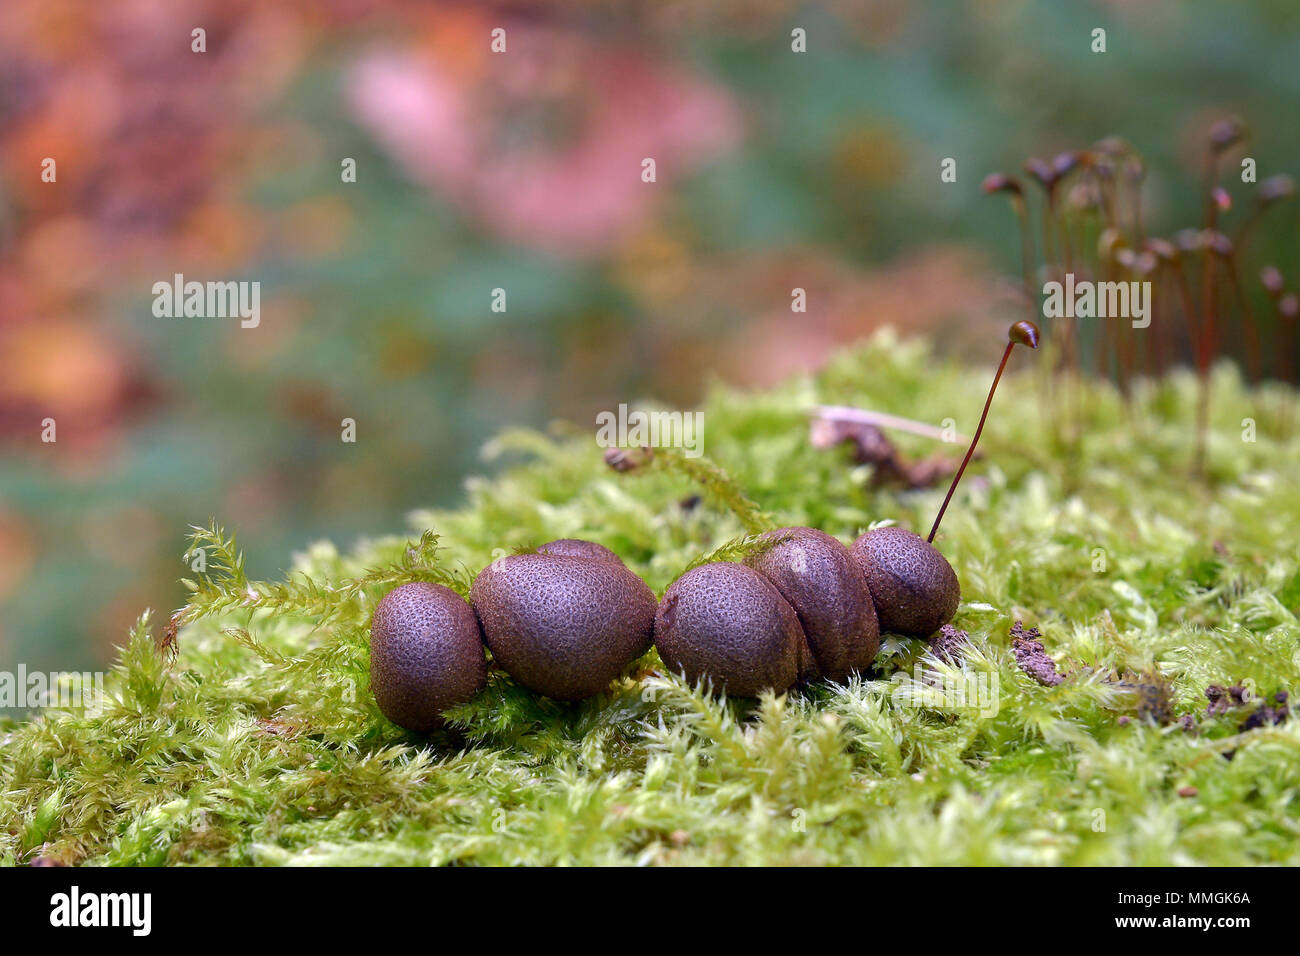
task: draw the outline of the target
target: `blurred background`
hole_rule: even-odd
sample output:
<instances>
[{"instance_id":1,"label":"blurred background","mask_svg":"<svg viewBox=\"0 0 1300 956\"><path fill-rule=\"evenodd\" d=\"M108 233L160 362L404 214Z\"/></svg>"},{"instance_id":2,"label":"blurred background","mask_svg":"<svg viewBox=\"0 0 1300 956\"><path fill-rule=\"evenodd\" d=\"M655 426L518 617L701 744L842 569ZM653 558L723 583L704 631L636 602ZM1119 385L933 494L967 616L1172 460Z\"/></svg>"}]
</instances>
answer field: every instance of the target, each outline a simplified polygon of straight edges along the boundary
<instances>
[{"instance_id":1,"label":"blurred background","mask_svg":"<svg viewBox=\"0 0 1300 956\"><path fill-rule=\"evenodd\" d=\"M179 605L185 528L214 516L238 531L255 577L275 576L311 540L403 531L411 508L455 503L465 475L488 468L478 450L501 425L543 425L556 417L591 424L597 411L648 397L689 407L712 377L756 386L817 365L830 349L890 324L984 363L994 361L986 333L1017 312L1018 238L1008 205L979 191L983 175L1119 134L1146 157L1145 215L1157 230L1195 224L1206 128L1230 112L1247 122L1261 173L1300 172L1300 9L1294 0L1075 2L873 0L869 3L718 2L390 3L361 1L7 0L0 6L0 669L69 670L102 666L144 606L164 615ZM191 280L261 281L261 322L154 317L152 285L178 273ZM1296 211L1288 208L1265 236L1285 272L1296 273ZM958 159L958 182L939 185L943 158ZM1090 52L1092 28L1107 29L1107 53ZM807 313L791 314L793 288L807 289ZM657 159L657 183L641 182L642 158ZM491 30L506 29L506 54L490 52ZM341 419L356 419L356 443L341 442ZM806 30L807 53L791 52L792 29ZM193 28L206 29L206 53L191 52ZM56 419L57 443L41 442L44 418ZM41 181L44 158L57 160L57 182ZM356 183L342 182L341 162L356 160ZM490 309L496 287L507 290L507 311Z\"/></svg>"}]
</instances>

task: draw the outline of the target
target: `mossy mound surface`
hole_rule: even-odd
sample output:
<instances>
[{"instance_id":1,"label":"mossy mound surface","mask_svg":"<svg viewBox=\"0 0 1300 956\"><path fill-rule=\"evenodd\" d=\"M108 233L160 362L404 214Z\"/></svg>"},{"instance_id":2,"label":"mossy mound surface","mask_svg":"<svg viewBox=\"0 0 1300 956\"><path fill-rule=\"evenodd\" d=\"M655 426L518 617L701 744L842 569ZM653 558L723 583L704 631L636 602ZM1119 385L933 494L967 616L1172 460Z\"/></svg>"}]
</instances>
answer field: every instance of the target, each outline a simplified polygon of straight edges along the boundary
<instances>
[{"instance_id":1,"label":"mossy mound surface","mask_svg":"<svg viewBox=\"0 0 1300 956\"><path fill-rule=\"evenodd\" d=\"M1300 716L1276 724L1251 697L1300 690L1300 443L1279 437L1300 414L1289 390L1244 390L1226 365L1215 376L1209 475L1190 478L1195 382L1187 375L1140 389L1128 408L1108 386L1090 385L1066 406L1082 438L1064 439L1031 361L1003 384L968 484L958 493L937 543L962 580L956 624L970 635L955 664L916 641L887 635L870 674L757 701L721 701L664 672L653 649L603 695L571 706L535 697L494 669L485 692L451 712L453 731L412 736L383 719L368 691L367 628L375 603L396 584L434 580L466 594L474 572L502 553L562 537L590 538L613 549L658 592L694 563L742 559L759 531L780 525L815 525L845 540L882 519L924 532L945 489L908 492L869 487L845 454L811 449L806 410L813 403L852 404L971 429L989 373L931 360L922 346L877 340L838 357L819 376L755 395L715 388L704 405L706 460L665 452L630 474L609 469L588 430L504 434L488 450L527 456L490 480L472 480L463 509L413 514L417 540L380 537L343 554L326 542L309 547L282 583L248 582L235 543L215 526L195 535L206 559L173 649L157 649L167 629L145 616L128 640L98 709L50 712L4 728L0 794L0 857L13 864L43 858L79 864L380 864L503 863L1224 864L1300 861ZM1064 680L1046 687L1017 666L1032 641L1009 635L1016 621L1037 627ZM934 694L943 685L998 690L963 707L958 693ZM1221 700L1207 716L1209 686L1245 688Z\"/></svg>"}]
</instances>

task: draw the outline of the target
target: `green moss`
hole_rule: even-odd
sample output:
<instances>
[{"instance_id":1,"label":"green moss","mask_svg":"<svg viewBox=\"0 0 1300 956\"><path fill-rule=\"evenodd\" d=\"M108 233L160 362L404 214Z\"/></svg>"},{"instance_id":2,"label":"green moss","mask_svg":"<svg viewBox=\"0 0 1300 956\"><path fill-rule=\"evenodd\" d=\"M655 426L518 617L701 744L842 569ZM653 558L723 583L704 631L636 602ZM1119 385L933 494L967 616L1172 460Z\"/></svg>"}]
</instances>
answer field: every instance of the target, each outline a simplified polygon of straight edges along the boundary
<instances>
[{"instance_id":1,"label":"green moss","mask_svg":"<svg viewBox=\"0 0 1300 956\"><path fill-rule=\"evenodd\" d=\"M1300 720L1241 731L1246 709L1204 718L1206 685L1245 683L1261 694L1300 689L1300 448L1276 435L1296 396L1280 389L1246 392L1226 365L1216 376L1211 478L1189 479L1194 381L1180 376L1139 391L1129 408L1105 385L1076 395L1084 426L1077 448L1062 439L1036 373L1012 376L999 394L978 462L950 511L939 544L960 574L964 601L956 620L972 637L964 665L944 664L917 642L889 636L872 675L759 702L718 701L661 673L653 651L604 696L571 706L535 698L495 671L485 692L453 713L456 732L419 739L384 721L367 692L368 616L381 595L405 580L437 580L465 593L474 573L495 556L561 536L587 537L613 548L659 592L705 554L740 555L770 523L815 525L846 539L880 519L924 531L944 489L905 493L870 488L844 455L809 448L805 409L813 403L855 404L969 429L987 386L986 372L931 362L921 346L880 340L839 356L819 376L756 395L716 388L704 405L708 461L665 455L627 475L610 471L590 435L510 433L489 448L531 456L497 478L471 480L463 509L414 514L415 541L379 537L341 555L329 542L310 546L283 583L248 582L237 546L214 525L194 533L208 566L190 582L192 601L179 615L174 660L147 614L126 642L101 706L89 712L51 711L5 730L0 784L0 855L13 864L40 854L76 863L926 863L1159 864L1300 862ZM1007 630L1017 618L1037 626L1068 680L1043 688L1017 669ZM998 707L976 711L926 693L938 682L976 679L999 688ZM1137 703L1161 687L1172 715L1198 714L1196 732L1140 718ZM1241 441L1241 420L1258 421L1258 442ZM905 437L907 453L933 450Z\"/></svg>"}]
</instances>

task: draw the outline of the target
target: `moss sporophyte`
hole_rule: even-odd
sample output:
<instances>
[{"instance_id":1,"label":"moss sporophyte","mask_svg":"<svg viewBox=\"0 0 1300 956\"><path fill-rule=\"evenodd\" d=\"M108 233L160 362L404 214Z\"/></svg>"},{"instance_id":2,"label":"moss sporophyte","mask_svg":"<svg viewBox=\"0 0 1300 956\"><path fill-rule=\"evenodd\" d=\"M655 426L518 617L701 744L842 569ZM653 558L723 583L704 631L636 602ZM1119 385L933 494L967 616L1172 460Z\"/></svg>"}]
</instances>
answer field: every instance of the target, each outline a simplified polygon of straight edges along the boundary
<instances>
[{"instance_id":1,"label":"moss sporophyte","mask_svg":"<svg viewBox=\"0 0 1300 956\"><path fill-rule=\"evenodd\" d=\"M1132 144L1114 135L1051 159L1031 158L1023 164L1029 180L1039 185L1040 257L1037 263L1029 197L1018 179L998 172L983 181L984 192L1008 196L1018 223L1024 296L1030 319L1043 319L1055 353L1044 368L1042 402L1052 408L1056 453L1074 456L1085 439L1078 378L1084 372L1115 382L1126 402L1135 388L1168 374L1186 354L1198 374L1198 403L1190 454L1194 476L1209 477L1209 399L1214 361L1231 355L1251 382L1295 381L1296 318L1300 303L1275 266L1261 263L1260 279L1272 307L1261 312L1248 287L1248 249L1268 213L1296 195L1295 179L1283 172L1256 181L1256 159L1244 153L1248 137L1245 125L1233 116L1212 123L1205 140L1199 223L1161 237L1143 201L1148 166ZM1082 316L1118 315L1132 319L1132 329L1118 321L1078 321ZM1240 175L1223 175L1232 168L1240 160ZM1228 191L1239 178L1243 195Z\"/></svg>"}]
</instances>

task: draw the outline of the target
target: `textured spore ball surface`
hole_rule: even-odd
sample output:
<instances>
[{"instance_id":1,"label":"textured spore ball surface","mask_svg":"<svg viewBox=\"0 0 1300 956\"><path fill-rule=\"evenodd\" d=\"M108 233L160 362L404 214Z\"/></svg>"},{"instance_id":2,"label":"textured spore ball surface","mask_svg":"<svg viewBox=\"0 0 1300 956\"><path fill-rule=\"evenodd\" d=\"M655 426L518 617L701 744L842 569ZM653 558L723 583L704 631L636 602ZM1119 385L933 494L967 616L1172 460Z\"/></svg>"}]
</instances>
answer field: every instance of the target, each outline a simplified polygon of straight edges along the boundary
<instances>
[{"instance_id":1,"label":"textured spore ball surface","mask_svg":"<svg viewBox=\"0 0 1300 956\"><path fill-rule=\"evenodd\" d=\"M370 639L370 684L378 706L387 718L408 730L423 732L440 727L442 711L470 699L486 682L487 667L479 626L472 608L453 590L435 583L415 582L395 588L379 602L372 619Z\"/></svg>"},{"instance_id":2,"label":"textured spore ball surface","mask_svg":"<svg viewBox=\"0 0 1300 956\"><path fill-rule=\"evenodd\" d=\"M863 570L874 601L880 630L926 639L952 618L960 601L960 586L953 568L937 550L919 535L898 527L884 527L868 532L857 539L850 550Z\"/></svg>"},{"instance_id":3,"label":"textured spore ball surface","mask_svg":"<svg viewBox=\"0 0 1300 956\"><path fill-rule=\"evenodd\" d=\"M795 611L770 581L753 569L740 564L717 562L692 569L670 586L661 603L654 624L655 643L665 664L675 672L683 672L691 682L707 676L715 688L734 696L752 697L767 689L784 692L798 680L815 677L815 666Z\"/></svg>"},{"instance_id":4,"label":"textured spore ball surface","mask_svg":"<svg viewBox=\"0 0 1300 956\"><path fill-rule=\"evenodd\" d=\"M537 551L544 554L586 558L593 560L599 560L608 561L623 565L622 559L612 550L597 543L580 539L566 538L552 541L538 547Z\"/></svg>"},{"instance_id":5,"label":"textured spore ball surface","mask_svg":"<svg viewBox=\"0 0 1300 956\"><path fill-rule=\"evenodd\" d=\"M470 597L483 629L484 639L497 662L518 682L533 691L564 702L582 699L603 691L624 668L651 647L656 602L653 592L637 575L613 560L540 553L508 556L492 563L477 576Z\"/></svg>"},{"instance_id":6,"label":"textured spore ball surface","mask_svg":"<svg viewBox=\"0 0 1300 956\"><path fill-rule=\"evenodd\" d=\"M863 571L846 546L827 533L808 527L788 527L769 532L760 539L776 545L747 559L746 563L768 579L796 612L821 678L842 682L851 672L869 667L879 648L879 628L874 603Z\"/></svg>"}]
</instances>

